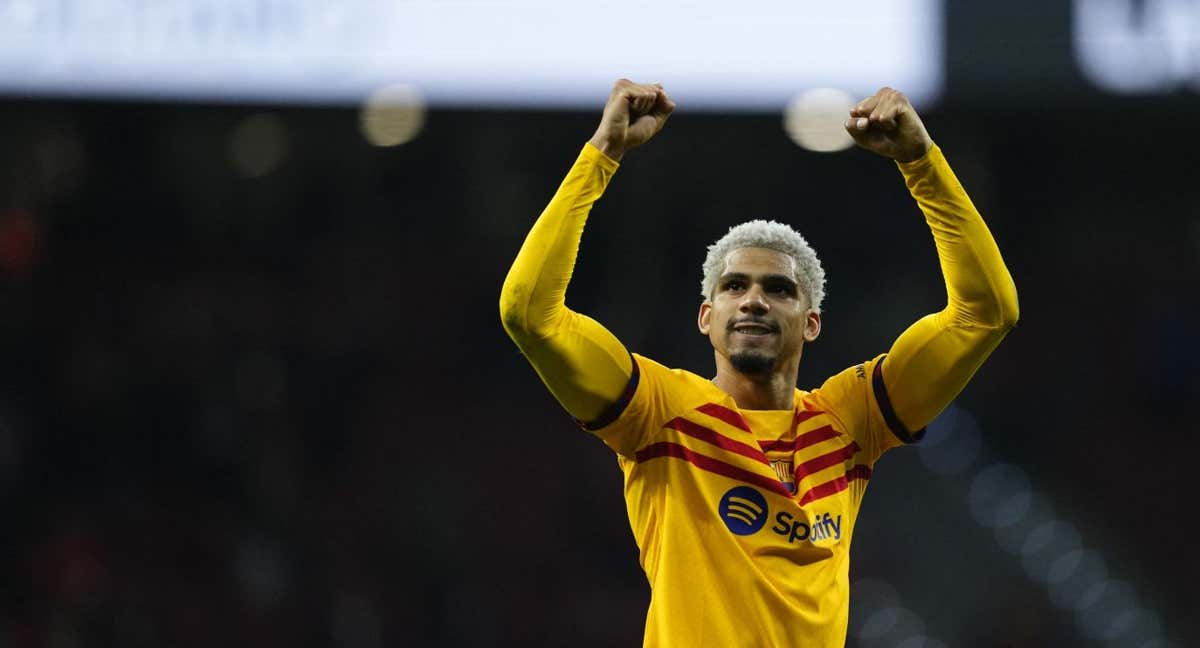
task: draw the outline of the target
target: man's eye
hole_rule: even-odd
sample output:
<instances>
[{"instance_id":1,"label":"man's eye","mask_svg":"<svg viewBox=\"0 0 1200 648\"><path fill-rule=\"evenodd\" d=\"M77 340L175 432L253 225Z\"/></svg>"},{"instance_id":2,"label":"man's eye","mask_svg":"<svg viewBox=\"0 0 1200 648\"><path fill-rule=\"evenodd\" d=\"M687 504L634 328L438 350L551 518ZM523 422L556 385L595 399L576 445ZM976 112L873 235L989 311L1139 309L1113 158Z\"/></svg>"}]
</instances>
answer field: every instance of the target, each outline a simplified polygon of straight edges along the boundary
<instances>
[{"instance_id":1,"label":"man's eye","mask_svg":"<svg viewBox=\"0 0 1200 648\"><path fill-rule=\"evenodd\" d=\"M730 281L725 284L725 290L729 291L733 291L740 290L744 288L744 284L739 281Z\"/></svg>"}]
</instances>

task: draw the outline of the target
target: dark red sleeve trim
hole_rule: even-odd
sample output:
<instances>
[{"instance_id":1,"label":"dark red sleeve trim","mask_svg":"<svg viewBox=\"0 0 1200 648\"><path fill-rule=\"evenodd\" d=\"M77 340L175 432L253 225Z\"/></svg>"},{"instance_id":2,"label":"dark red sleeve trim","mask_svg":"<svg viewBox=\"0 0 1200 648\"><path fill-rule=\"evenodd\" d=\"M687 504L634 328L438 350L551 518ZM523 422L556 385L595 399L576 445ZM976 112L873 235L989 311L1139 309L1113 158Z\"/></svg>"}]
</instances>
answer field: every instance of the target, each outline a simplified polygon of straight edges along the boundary
<instances>
[{"instance_id":1,"label":"dark red sleeve trim","mask_svg":"<svg viewBox=\"0 0 1200 648\"><path fill-rule=\"evenodd\" d=\"M926 432L925 427L910 434L899 420L893 408L884 383L882 372L883 363L886 355L875 364L872 375L872 384L875 396L882 415L889 428L898 439L907 444L913 443L921 440Z\"/></svg>"},{"instance_id":2,"label":"dark red sleeve trim","mask_svg":"<svg viewBox=\"0 0 1200 648\"><path fill-rule=\"evenodd\" d=\"M587 422L577 419L577 423L585 430L594 431L610 425L622 414L632 400L639 382L640 374L639 366L631 352L630 357L632 368L632 374L625 389L619 398L594 420Z\"/></svg>"}]
</instances>

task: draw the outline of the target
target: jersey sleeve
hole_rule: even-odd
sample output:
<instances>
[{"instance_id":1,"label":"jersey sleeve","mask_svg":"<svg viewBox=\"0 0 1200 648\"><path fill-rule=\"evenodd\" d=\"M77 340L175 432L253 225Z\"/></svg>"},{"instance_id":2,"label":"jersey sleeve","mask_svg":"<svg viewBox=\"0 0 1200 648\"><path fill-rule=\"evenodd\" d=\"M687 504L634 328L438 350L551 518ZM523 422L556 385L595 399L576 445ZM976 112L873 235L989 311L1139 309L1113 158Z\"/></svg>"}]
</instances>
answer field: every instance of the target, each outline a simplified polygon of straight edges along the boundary
<instances>
[{"instance_id":1,"label":"jersey sleeve","mask_svg":"<svg viewBox=\"0 0 1200 648\"><path fill-rule=\"evenodd\" d=\"M920 439L926 425L954 399L1018 319L1018 306L1015 286L992 235L939 149L935 146L921 159L897 164L934 237L947 292L947 306L914 322L896 339L888 353L831 377L817 392L823 407L837 417L874 462L889 448Z\"/></svg>"},{"instance_id":2,"label":"jersey sleeve","mask_svg":"<svg viewBox=\"0 0 1200 648\"><path fill-rule=\"evenodd\" d=\"M617 338L599 322L566 306L565 295L575 264L585 223L594 203L599 200L619 165L587 143L555 194L529 232L501 289L500 312L504 328L557 400L573 417L592 419L618 401L630 379L632 361L629 353Z\"/></svg>"},{"instance_id":3,"label":"jersey sleeve","mask_svg":"<svg viewBox=\"0 0 1200 648\"><path fill-rule=\"evenodd\" d=\"M638 354L631 354L633 367L632 375L622 396L598 418L591 421L578 421L581 427L597 436L617 454L631 458L642 448L654 442L655 436L677 409L677 401L680 396L677 372Z\"/></svg>"},{"instance_id":4,"label":"jersey sleeve","mask_svg":"<svg viewBox=\"0 0 1200 648\"><path fill-rule=\"evenodd\" d=\"M897 418L913 428L923 427L933 420L958 394L1018 320L1019 308L1015 285L991 232L936 145L922 159L897 164L933 235L947 293L947 307L913 322L892 345L883 371Z\"/></svg>"},{"instance_id":5,"label":"jersey sleeve","mask_svg":"<svg viewBox=\"0 0 1200 648\"><path fill-rule=\"evenodd\" d=\"M924 434L924 429L908 431L899 420L892 405L892 400L883 381L882 371L887 355L883 354L873 359L847 369L831 377L818 389L813 391L811 395L818 407L832 415L863 450L872 464L886 451L897 446L918 441Z\"/></svg>"}]
</instances>

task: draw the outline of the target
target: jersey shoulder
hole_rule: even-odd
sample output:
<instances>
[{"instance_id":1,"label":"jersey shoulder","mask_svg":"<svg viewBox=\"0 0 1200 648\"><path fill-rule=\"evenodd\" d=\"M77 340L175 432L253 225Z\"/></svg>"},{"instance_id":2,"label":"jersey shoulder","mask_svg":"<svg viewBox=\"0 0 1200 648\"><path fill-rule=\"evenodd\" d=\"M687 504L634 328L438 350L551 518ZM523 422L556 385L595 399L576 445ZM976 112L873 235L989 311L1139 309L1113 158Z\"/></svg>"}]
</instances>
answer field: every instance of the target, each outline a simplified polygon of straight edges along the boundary
<instances>
[{"instance_id":1,"label":"jersey shoulder","mask_svg":"<svg viewBox=\"0 0 1200 648\"><path fill-rule=\"evenodd\" d=\"M669 367L647 357L634 353L633 355L643 375L652 381L661 385L663 389L670 390L682 396L693 395L700 397L711 398L715 396L725 397L724 393L713 384L711 380L684 369Z\"/></svg>"},{"instance_id":2,"label":"jersey shoulder","mask_svg":"<svg viewBox=\"0 0 1200 648\"><path fill-rule=\"evenodd\" d=\"M620 455L629 456L653 440L656 431L681 412L708 402L720 402L728 397L707 379L686 370L669 367L639 354L633 353L634 371L625 394L598 423L582 426L599 437Z\"/></svg>"},{"instance_id":3,"label":"jersey shoulder","mask_svg":"<svg viewBox=\"0 0 1200 648\"><path fill-rule=\"evenodd\" d=\"M857 440L867 449L873 460L887 450L898 445L919 440L923 430L913 434L906 432L895 416L882 377L882 367L887 354L881 354L872 359L852 366L830 377L818 388L809 393L806 398L812 408L827 411L843 427L845 432Z\"/></svg>"}]
</instances>

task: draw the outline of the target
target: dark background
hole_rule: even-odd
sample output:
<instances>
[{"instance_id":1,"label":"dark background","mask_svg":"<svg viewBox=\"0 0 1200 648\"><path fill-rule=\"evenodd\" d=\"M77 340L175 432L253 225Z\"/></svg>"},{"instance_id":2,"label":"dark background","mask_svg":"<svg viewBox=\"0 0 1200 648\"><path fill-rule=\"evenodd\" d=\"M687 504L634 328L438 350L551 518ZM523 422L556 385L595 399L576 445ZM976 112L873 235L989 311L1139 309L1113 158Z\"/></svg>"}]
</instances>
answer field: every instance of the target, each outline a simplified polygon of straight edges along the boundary
<instances>
[{"instance_id":1,"label":"dark background","mask_svg":"<svg viewBox=\"0 0 1200 648\"><path fill-rule=\"evenodd\" d=\"M527 230L593 129L607 89L598 87L595 112L431 111L420 137L400 148L373 148L359 134L357 109L340 107L210 106L7 98L0 103L0 492L4 523L0 559L0 646L599 646L640 644L648 592L624 512L617 462L601 443L574 428L503 333L496 310L501 282ZM1200 567L1191 532L1200 384L1194 343L1200 316L1200 196L1195 93L1120 99L1084 89L1055 58L1023 93L1010 78L997 89L962 68L1017 69L1043 37L996 36L950 9L949 91L924 120L991 226L1019 289L1022 319L934 431L930 448L893 451L877 467L854 543L851 646L1016 646L1034 645L1183 646L1200 641L1194 581ZM766 217L791 222L813 243L830 275L822 337L805 352L801 387L885 350L904 326L945 303L931 237L892 163L860 151L815 155L791 144L777 115L695 113L684 106L656 141L627 157L587 229L568 304L605 322L631 349L702 374L712 372L711 349L694 328L704 247L738 221ZM1057 536L1023 518L994 530L978 521L989 505L980 476L996 463L1020 467L1048 520L1059 520ZM266 112L285 126L286 153L278 167L261 177L242 178L230 163L231 136L246 119ZM1105 564L1092 594L1056 604L1066 576L1037 561L1079 545ZM872 617L880 590L900 617ZM953 439L964 439L956 468L944 468Z\"/></svg>"}]
</instances>

